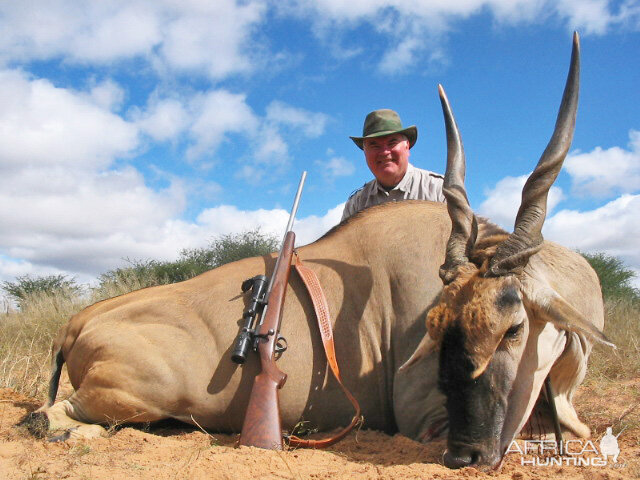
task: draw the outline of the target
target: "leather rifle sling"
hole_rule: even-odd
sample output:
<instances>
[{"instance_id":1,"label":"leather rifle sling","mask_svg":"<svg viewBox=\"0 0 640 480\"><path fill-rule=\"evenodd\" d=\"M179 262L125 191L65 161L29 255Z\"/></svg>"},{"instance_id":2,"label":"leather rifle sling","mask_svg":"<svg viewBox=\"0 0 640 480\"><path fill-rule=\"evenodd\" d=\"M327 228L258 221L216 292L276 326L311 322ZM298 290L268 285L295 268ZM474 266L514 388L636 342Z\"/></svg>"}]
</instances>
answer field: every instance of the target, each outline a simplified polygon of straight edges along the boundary
<instances>
[{"instance_id":1,"label":"leather rifle sling","mask_svg":"<svg viewBox=\"0 0 640 480\"><path fill-rule=\"evenodd\" d=\"M293 435L287 437L288 445L294 447L323 448L332 445L344 438L362 419L360 406L355 398L342 382L336 356L330 315L327 301L316 274L302 263L296 251L294 251L296 258L295 267L310 295L316 315L327 361L339 385L356 410L355 414L350 424L332 437L318 440L308 439L303 439Z\"/></svg>"}]
</instances>

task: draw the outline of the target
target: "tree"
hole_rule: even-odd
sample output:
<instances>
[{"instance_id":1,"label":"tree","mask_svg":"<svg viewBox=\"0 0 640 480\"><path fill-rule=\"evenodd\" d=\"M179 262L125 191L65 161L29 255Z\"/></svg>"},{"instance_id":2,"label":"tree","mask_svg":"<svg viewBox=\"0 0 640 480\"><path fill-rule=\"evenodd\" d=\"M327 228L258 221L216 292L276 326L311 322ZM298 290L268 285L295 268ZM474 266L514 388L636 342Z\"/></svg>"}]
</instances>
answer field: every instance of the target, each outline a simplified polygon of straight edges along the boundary
<instances>
[{"instance_id":1,"label":"tree","mask_svg":"<svg viewBox=\"0 0 640 480\"><path fill-rule=\"evenodd\" d=\"M181 251L181 260L192 262L199 265L208 265L209 269L218 267L225 264L245 258L264 255L271 253L278 249L279 245L278 240L274 236L262 233L259 229L257 229L235 234L222 235L220 238L213 240L208 247L196 249L185 249Z\"/></svg>"},{"instance_id":2,"label":"tree","mask_svg":"<svg viewBox=\"0 0 640 480\"><path fill-rule=\"evenodd\" d=\"M635 278L636 273L625 266L621 259L601 252L597 252L592 254L581 253L587 260L598 275L601 285L604 300L625 298L634 300L640 300L640 291L632 286L631 281Z\"/></svg>"},{"instance_id":3,"label":"tree","mask_svg":"<svg viewBox=\"0 0 640 480\"><path fill-rule=\"evenodd\" d=\"M174 283L186 280L212 269L233 261L254 256L265 255L278 249L278 240L273 236L263 233L258 229L235 234L224 235L214 240L207 247L182 250L178 259L174 261L142 260L128 260L130 266L114 269L100 275L97 291L124 293L131 290L156 285Z\"/></svg>"},{"instance_id":4,"label":"tree","mask_svg":"<svg viewBox=\"0 0 640 480\"><path fill-rule=\"evenodd\" d=\"M16 278L15 282L6 281L2 282L1 288L7 293L7 295L17 303L20 308L28 298L36 294L58 294L63 293L67 295L78 293L80 287L76 284L74 279L69 278L65 275L57 275L39 276L33 277L29 275L24 275Z\"/></svg>"}]
</instances>

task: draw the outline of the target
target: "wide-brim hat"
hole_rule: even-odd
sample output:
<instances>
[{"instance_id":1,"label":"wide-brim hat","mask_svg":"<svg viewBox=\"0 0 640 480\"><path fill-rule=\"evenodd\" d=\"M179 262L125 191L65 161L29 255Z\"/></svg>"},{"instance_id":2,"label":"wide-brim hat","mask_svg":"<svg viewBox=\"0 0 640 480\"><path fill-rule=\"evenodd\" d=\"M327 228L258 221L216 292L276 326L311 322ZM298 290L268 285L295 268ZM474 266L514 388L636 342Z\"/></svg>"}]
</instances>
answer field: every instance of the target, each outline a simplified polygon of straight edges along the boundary
<instances>
[{"instance_id":1,"label":"wide-brim hat","mask_svg":"<svg viewBox=\"0 0 640 480\"><path fill-rule=\"evenodd\" d=\"M378 137L399 133L405 135L409 141L409 148L413 147L417 139L417 128L415 125L404 128L397 112L389 109L379 109L368 114L365 120L363 128L363 136L359 137L350 137L359 148L363 150L363 139Z\"/></svg>"}]
</instances>

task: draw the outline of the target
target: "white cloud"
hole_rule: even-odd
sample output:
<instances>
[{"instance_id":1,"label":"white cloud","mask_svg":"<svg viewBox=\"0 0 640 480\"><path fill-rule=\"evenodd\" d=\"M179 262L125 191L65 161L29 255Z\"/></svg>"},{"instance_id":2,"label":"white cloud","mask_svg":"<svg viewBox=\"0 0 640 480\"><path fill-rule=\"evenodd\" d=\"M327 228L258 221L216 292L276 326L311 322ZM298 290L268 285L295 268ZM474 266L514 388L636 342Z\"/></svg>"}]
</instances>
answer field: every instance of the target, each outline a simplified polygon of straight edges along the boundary
<instances>
[{"instance_id":1,"label":"white cloud","mask_svg":"<svg viewBox=\"0 0 640 480\"><path fill-rule=\"evenodd\" d=\"M40 1L22 2L11 4L3 3L1 9L2 27L3 35L0 41L0 50L10 59L44 59L62 55L72 60L84 62L100 62L116 60L120 58L147 54L161 39L160 17L155 8L145 8L145 2L126 2L122 1L81 3L71 0Z\"/></svg>"},{"instance_id":2,"label":"white cloud","mask_svg":"<svg viewBox=\"0 0 640 480\"><path fill-rule=\"evenodd\" d=\"M124 89L113 80L108 79L102 82L95 84L91 89L89 97L96 105L105 110L112 111L119 109L122 105L124 101L125 95Z\"/></svg>"},{"instance_id":3,"label":"white cloud","mask_svg":"<svg viewBox=\"0 0 640 480\"><path fill-rule=\"evenodd\" d=\"M327 154L331 157L327 160L316 160L314 163L321 168L321 172L327 180L331 181L338 177L351 176L355 171L355 167L352 162L343 157L334 156L330 150Z\"/></svg>"},{"instance_id":4,"label":"white cloud","mask_svg":"<svg viewBox=\"0 0 640 480\"><path fill-rule=\"evenodd\" d=\"M237 233L258 227L262 232L274 235L280 238L284 233L289 217L289 212L283 209L275 209L269 210L261 209L250 211L241 210L234 206L224 205L205 210L198 216L197 223L201 229L209 232L209 236ZM340 204L329 210L322 216L313 215L296 219L294 227L296 234L296 244L301 245L310 243L318 238L340 222L344 204Z\"/></svg>"},{"instance_id":5,"label":"white cloud","mask_svg":"<svg viewBox=\"0 0 640 480\"><path fill-rule=\"evenodd\" d=\"M67 62L102 64L143 57L162 72L168 70L189 73L199 73L216 79L251 70L255 53L261 49L252 39L253 27L263 21L266 13L265 1L259 0L238 1L232 0L218 0L214 2L161 0L150 2L146 0L119 0L108 2L80 2L76 0L44 0L40 1L0 3L0 51L5 62L63 57Z\"/></svg>"},{"instance_id":6,"label":"white cloud","mask_svg":"<svg viewBox=\"0 0 640 480\"><path fill-rule=\"evenodd\" d=\"M264 125L256 139L257 143L254 154L255 159L257 164L261 164L272 167L285 165L288 161L288 146L277 129L272 125Z\"/></svg>"},{"instance_id":7,"label":"white cloud","mask_svg":"<svg viewBox=\"0 0 640 480\"><path fill-rule=\"evenodd\" d=\"M559 0L556 7L560 16L566 17L568 21L568 25L571 30L580 29L587 33L604 34L607 30L614 22L614 18L609 8L609 0Z\"/></svg>"},{"instance_id":8,"label":"white cloud","mask_svg":"<svg viewBox=\"0 0 640 480\"><path fill-rule=\"evenodd\" d=\"M163 40L161 51L164 58L171 67L188 71L206 71L211 78L222 78L232 73L247 71L253 69L249 60L248 46L258 47L249 43L251 27L262 20L266 10L262 1L237 2L233 0L218 0L214 2L186 2L176 5L181 5L177 11L171 12L176 16L166 24L166 36Z\"/></svg>"},{"instance_id":9,"label":"white cloud","mask_svg":"<svg viewBox=\"0 0 640 480\"><path fill-rule=\"evenodd\" d=\"M343 37L342 33L362 25L379 34L381 40L378 45L367 45L367 52L373 47L383 48L383 52L378 68L382 73L393 74L401 73L420 60L438 61L443 58L441 49L442 37L453 29L459 20L489 12L498 23L504 25L516 25L524 23L541 23L555 17L566 23L569 31L577 29L583 34L603 34L612 29L627 26L637 29L640 25L640 10L628 2L620 4L603 0L471 0L460 1L436 0L416 0L409 2L402 0L358 0L346 2L341 0L316 0L312 2L296 0L283 0L279 5L280 14L298 15L313 22L315 33L330 46L335 45L335 38ZM344 46L343 50L354 50L358 47Z\"/></svg>"},{"instance_id":10,"label":"white cloud","mask_svg":"<svg viewBox=\"0 0 640 480\"><path fill-rule=\"evenodd\" d=\"M382 72L399 73L420 58L439 59L440 37L453 29L456 21L489 12L498 23L509 25L547 21L554 16L567 24L569 30L578 29L585 34L602 34L614 28L640 26L640 10L632 1L612 2L605 0L417 0L410 2L402 0L317 0L313 1L285 0L273 3L266 0L219 0L212 2L193 0L178 2L174 0L116 0L108 2L80 2L76 0L35 0L26 2L0 2L0 63L25 62L32 60L63 59L70 63L104 65L119 61L144 60L159 73L200 74L219 81L233 75L257 71L281 56L279 52L269 52L267 42L257 34L257 27L267 22L270 8L285 17L298 16L311 22L313 30L344 58L370 50L366 45L346 45L336 49L336 38L343 38L342 32L364 25L380 35L380 47L384 50L379 67Z\"/></svg>"},{"instance_id":11,"label":"white cloud","mask_svg":"<svg viewBox=\"0 0 640 480\"><path fill-rule=\"evenodd\" d=\"M36 167L22 169L9 176L0 176L0 223L6 226L0 233L0 279L10 280L19 275L61 273L76 277L80 282L87 282L99 274L125 264L125 259L175 259L181 249L206 245L212 238L222 234L237 233L259 227L265 232L281 237L290 213L283 209L244 211L233 206L223 205L205 210L192 222L179 219L186 203L186 188L175 180L167 190L157 192L146 186L140 173L131 167L99 173L82 170L75 171L62 167ZM322 215L299 218L296 223L297 243L301 245L313 241L341 219L342 204Z\"/></svg>"},{"instance_id":12,"label":"white cloud","mask_svg":"<svg viewBox=\"0 0 640 480\"><path fill-rule=\"evenodd\" d=\"M615 255L634 255L640 261L640 252L638 248L638 240L640 236L640 217L637 213L640 206L640 195L630 195L626 194L594 210L582 212L571 210L562 210L546 220L544 232L546 237L575 248L591 251L602 250Z\"/></svg>"},{"instance_id":13,"label":"white cloud","mask_svg":"<svg viewBox=\"0 0 640 480\"><path fill-rule=\"evenodd\" d=\"M499 181L492 190L485 192L486 198L477 210L477 213L487 218L501 226L508 231L512 231L514 223L521 201L521 193L529 174L517 177L506 177ZM550 215L555 207L565 196L559 187L552 186L550 190L547 202L547 216Z\"/></svg>"},{"instance_id":14,"label":"white cloud","mask_svg":"<svg viewBox=\"0 0 640 480\"><path fill-rule=\"evenodd\" d=\"M185 131L191 120L191 114L180 100L172 98L168 98L160 99L157 94L153 94L150 98L145 110L135 109L131 113L134 123L145 133L155 140L160 141L177 140L180 135Z\"/></svg>"},{"instance_id":15,"label":"white cloud","mask_svg":"<svg viewBox=\"0 0 640 480\"><path fill-rule=\"evenodd\" d=\"M242 94L236 94L223 90L215 90L194 97L190 103L190 107L194 114L194 120L189 128L189 132L195 143L187 150L187 157L194 159L205 153L210 154L214 153L223 141L228 133L250 134L256 131L259 122L253 111L246 102L246 96Z\"/></svg>"},{"instance_id":16,"label":"white cloud","mask_svg":"<svg viewBox=\"0 0 640 480\"><path fill-rule=\"evenodd\" d=\"M295 229L299 245L310 243L314 241L340 222L344 208L344 203L342 203L327 211L325 215L321 217L313 215L302 218L295 223Z\"/></svg>"},{"instance_id":17,"label":"white cloud","mask_svg":"<svg viewBox=\"0 0 640 480\"><path fill-rule=\"evenodd\" d=\"M640 195L632 195L626 194L594 210L581 212L573 210L562 210L546 220L543 232L545 238L585 252L602 252L619 257L628 265L640 273L640 251L637 246L640 238L640 216L637 212L640 208ZM640 287L640 277L635 281Z\"/></svg>"},{"instance_id":18,"label":"white cloud","mask_svg":"<svg viewBox=\"0 0 640 480\"><path fill-rule=\"evenodd\" d=\"M572 177L574 190L581 194L599 196L605 196L615 193L632 193L640 190L640 131L631 130L629 134L630 138L630 150L626 150L616 146L608 149L597 147L590 153L572 152L565 161L565 169Z\"/></svg>"},{"instance_id":19,"label":"white cloud","mask_svg":"<svg viewBox=\"0 0 640 480\"><path fill-rule=\"evenodd\" d=\"M640 217L637 213L640 208L640 195L625 194L593 210L581 211L564 209L553 214L553 209L565 197L559 187L552 187L549 195L547 216L543 229L545 239L557 242L569 248L587 252L603 252L620 258L631 268L640 273L640 251L637 246L640 235ZM528 175L516 177L506 177L499 181L494 189L486 193L486 199L477 210L479 214L487 217L512 232L514 220L521 201L521 191ZM635 281L640 288L640 277Z\"/></svg>"},{"instance_id":20,"label":"white cloud","mask_svg":"<svg viewBox=\"0 0 640 480\"><path fill-rule=\"evenodd\" d=\"M300 129L305 136L309 138L313 138L318 137L324 133L329 117L325 114L317 112L311 112L307 110L290 106L280 101L272 101L268 106L266 112L266 121L279 125L284 125Z\"/></svg>"},{"instance_id":21,"label":"white cloud","mask_svg":"<svg viewBox=\"0 0 640 480\"><path fill-rule=\"evenodd\" d=\"M0 255L0 281L12 281L17 277L26 275L39 276L62 274L67 273L58 269L38 266L23 260L17 260L9 258L3 255Z\"/></svg>"},{"instance_id":22,"label":"white cloud","mask_svg":"<svg viewBox=\"0 0 640 480\"><path fill-rule=\"evenodd\" d=\"M45 165L55 164L84 169L107 166L115 157L129 154L138 145L137 128L94 101L94 96L55 87L47 80L30 78L22 72L6 70L0 72L0 144L0 166ZM104 87L114 92L114 87Z\"/></svg>"},{"instance_id":23,"label":"white cloud","mask_svg":"<svg viewBox=\"0 0 640 480\"><path fill-rule=\"evenodd\" d=\"M92 270L97 266L106 267L109 261L117 262L121 256L111 257L108 250L124 251L133 244L138 254L142 253L139 245L155 245L161 237L157 228L180 214L185 204L185 194L180 184L173 184L168 190L156 192L146 187L140 173L130 167L115 171L99 173L55 167L25 168L11 175L0 177L0 223L8 227L0 231L0 251L13 258L52 268L64 269L72 265L80 271ZM122 240L122 246L117 246L117 239ZM149 249L155 251L157 246Z\"/></svg>"},{"instance_id":24,"label":"white cloud","mask_svg":"<svg viewBox=\"0 0 640 480\"><path fill-rule=\"evenodd\" d=\"M94 85L86 92L69 90L56 87L46 80L30 78L21 71L0 71L0 214L0 251L3 275L13 272L44 274L63 271L93 273L99 268L110 268L109 262L118 262L126 245L141 255L143 246L153 253L157 250L158 227L179 216L185 207L186 195L180 182L172 181L169 188L158 192L146 186L143 175L132 167L113 167L117 158L131 156L139 148L138 127L110 111L119 101L121 91L116 83L109 81Z\"/></svg>"},{"instance_id":25,"label":"white cloud","mask_svg":"<svg viewBox=\"0 0 640 480\"><path fill-rule=\"evenodd\" d=\"M203 165L206 156L209 166L216 163L210 161L231 135L239 135L245 139L250 155L235 175L254 183L258 182L268 170L278 174L289 165L289 140L302 136L312 138L322 134L328 121L327 114L300 109L277 101L270 103L263 118L258 116L247 102L246 95L232 92L224 89L213 89L186 99L171 97L165 98L157 91L151 95L144 109L133 108L129 114L136 127L156 141L178 141L185 133L188 137L187 158Z\"/></svg>"}]
</instances>

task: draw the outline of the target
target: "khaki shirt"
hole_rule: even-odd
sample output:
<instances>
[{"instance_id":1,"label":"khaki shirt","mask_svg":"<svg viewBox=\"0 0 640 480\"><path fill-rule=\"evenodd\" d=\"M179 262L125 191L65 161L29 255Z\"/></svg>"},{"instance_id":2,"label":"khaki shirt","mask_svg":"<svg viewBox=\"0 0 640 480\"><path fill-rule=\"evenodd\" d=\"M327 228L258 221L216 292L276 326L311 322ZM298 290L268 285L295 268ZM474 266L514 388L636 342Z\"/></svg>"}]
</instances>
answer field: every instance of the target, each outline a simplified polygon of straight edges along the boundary
<instances>
[{"instance_id":1,"label":"khaki shirt","mask_svg":"<svg viewBox=\"0 0 640 480\"><path fill-rule=\"evenodd\" d=\"M404 177L394 188L388 191L381 186L376 179L369 182L351 195L345 205L342 217L343 220L368 207L388 202L407 200L426 200L444 202L446 201L442 191L444 176L425 170L417 168L409 164Z\"/></svg>"}]
</instances>

